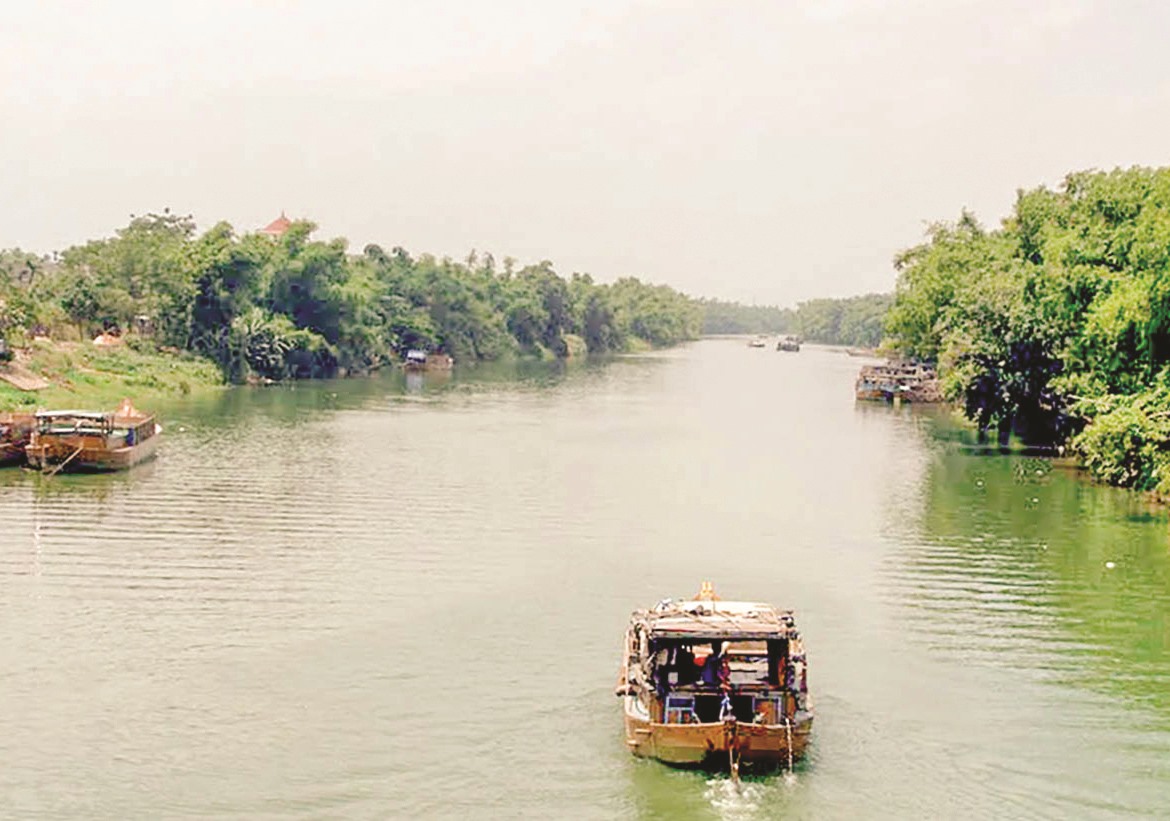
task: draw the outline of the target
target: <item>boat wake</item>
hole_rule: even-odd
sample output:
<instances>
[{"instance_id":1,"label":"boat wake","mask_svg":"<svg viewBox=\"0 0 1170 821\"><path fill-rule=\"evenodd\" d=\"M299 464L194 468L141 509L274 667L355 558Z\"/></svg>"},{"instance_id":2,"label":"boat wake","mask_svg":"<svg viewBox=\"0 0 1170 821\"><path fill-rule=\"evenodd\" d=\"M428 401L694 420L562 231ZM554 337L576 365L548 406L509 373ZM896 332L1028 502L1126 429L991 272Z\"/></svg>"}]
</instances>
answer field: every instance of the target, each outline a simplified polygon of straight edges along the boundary
<instances>
[{"instance_id":1,"label":"boat wake","mask_svg":"<svg viewBox=\"0 0 1170 821\"><path fill-rule=\"evenodd\" d=\"M777 779L771 779L763 783L739 781L726 777L713 778L707 781L704 797L723 821L744 821L771 816L775 809L775 801L784 801L777 792L787 793L797 786L798 779L795 773L786 772Z\"/></svg>"},{"instance_id":2,"label":"boat wake","mask_svg":"<svg viewBox=\"0 0 1170 821\"><path fill-rule=\"evenodd\" d=\"M761 785L739 781L728 778L714 778L708 781L704 796L724 821L744 821L758 817L765 793L764 789Z\"/></svg>"}]
</instances>

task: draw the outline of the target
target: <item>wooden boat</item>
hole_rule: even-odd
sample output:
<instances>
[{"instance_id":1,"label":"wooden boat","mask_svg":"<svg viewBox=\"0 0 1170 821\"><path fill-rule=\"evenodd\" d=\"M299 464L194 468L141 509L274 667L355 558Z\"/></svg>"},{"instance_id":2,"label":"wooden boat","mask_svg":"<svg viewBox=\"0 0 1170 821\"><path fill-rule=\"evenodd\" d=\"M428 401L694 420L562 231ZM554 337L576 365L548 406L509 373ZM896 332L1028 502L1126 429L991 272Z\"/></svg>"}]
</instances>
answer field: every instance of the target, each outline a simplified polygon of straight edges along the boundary
<instances>
[{"instance_id":1,"label":"wooden boat","mask_svg":"<svg viewBox=\"0 0 1170 821\"><path fill-rule=\"evenodd\" d=\"M936 372L930 367L915 363L887 363L880 365L862 366L855 384L855 398L861 400L921 403L938 402L943 399Z\"/></svg>"},{"instance_id":2,"label":"wooden boat","mask_svg":"<svg viewBox=\"0 0 1170 821\"><path fill-rule=\"evenodd\" d=\"M654 758L671 765L730 770L737 775L741 764L757 771L790 766L805 753L814 717L807 687L804 648L791 611L782 611L762 602L720 601L707 581L693 600L665 600L648 610L637 610L631 615L616 694L622 698L626 744L634 755Z\"/></svg>"},{"instance_id":3,"label":"wooden boat","mask_svg":"<svg viewBox=\"0 0 1170 821\"><path fill-rule=\"evenodd\" d=\"M802 339L798 336L790 335L780 336L776 346L776 351L799 352Z\"/></svg>"},{"instance_id":4,"label":"wooden boat","mask_svg":"<svg viewBox=\"0 0 1170 821\"><path fill-rule=\"evenodd\" d=\"M36 426L26 450L29 466L46 471L98 472L127 469L155 455L160 439L161 429L153 415L140 412L126 399L115 412L69 411L40 411L36 413Z\"/></svg>"},{"instance_id":5,"label":"wooden boat","mask_svg":"<svg viewBox=\"0 0 1170 821\"><path fill-rule=\"evenodd\" d=\"M403 361L403 368L407 371L449 370L453 367L454 361L450 355L439 352L428 352L417 349L412 349L407 351Z\"/></svg>"},{"instance_id":6,"label":"wooden boat","mask_svg":"<svg viewBox=\"0 0 1170 821\"><path fill-rule=\"evenodd\" d=\"M1 413L0 418L0 466L18 465L24 463L26 456L25 451L36 425L36 420L34 414L10 413Z\"/></svg>"}]
</instances>

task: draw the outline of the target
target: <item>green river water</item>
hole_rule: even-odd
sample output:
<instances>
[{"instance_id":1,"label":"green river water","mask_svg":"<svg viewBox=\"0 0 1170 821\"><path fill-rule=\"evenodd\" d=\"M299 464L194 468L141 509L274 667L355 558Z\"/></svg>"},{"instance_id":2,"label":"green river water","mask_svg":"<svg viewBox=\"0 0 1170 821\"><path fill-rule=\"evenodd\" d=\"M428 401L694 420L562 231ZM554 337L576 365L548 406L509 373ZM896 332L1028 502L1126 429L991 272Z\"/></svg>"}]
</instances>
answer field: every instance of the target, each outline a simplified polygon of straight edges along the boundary
<instances>
[{"instance_id":1,"label":"green river water","mask_svg":"<svg viewBox=\"0 0 1170 821\"><path fill-rule=\"evenodd\" d=\"M747 348L743 340L708 340L664 353L568 367L541 364L460 371L448 379L377 378L243 390L164 410L165 441L158 459L125 475L45 478L11 469L0 480L0 818L612 818L1170 818L1170 529L1165 512L1037 458L982 455L944 413L855 404L851 388L860 361L812 346L795 355ZM614 686L628 612L669 596L691 596L707 578L725 598L761 599L796 609L808 651L817 716L810 756L794 773L732 785L724 777L674 770L627 755Z\"/></svg>"}]
</instances>

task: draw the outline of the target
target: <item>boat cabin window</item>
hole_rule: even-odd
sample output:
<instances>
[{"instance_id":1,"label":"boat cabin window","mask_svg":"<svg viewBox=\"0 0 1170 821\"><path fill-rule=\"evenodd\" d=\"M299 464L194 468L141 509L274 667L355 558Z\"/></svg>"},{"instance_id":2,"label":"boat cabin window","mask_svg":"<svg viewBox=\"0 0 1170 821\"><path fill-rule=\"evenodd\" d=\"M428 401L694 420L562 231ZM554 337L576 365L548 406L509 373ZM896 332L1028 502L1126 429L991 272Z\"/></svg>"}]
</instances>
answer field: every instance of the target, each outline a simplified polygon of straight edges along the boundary
<instances>
[{"instance_id":1,"label":"boat cabin window","mask_svg":"<svg viewBox=\"0 0 1170 821\"><path fill-rule=\"evenodd\" d=\"M67 415L53 416L49 415L38 419L38 432L43 435L75 435L104 436L109 434L113 428L109 417L80 415Z\"/></svg>"},{"instance_id":2,"label":"boat cabin window","mask_svg":"<svg viewBox=\"0 0 1170 821\"><path fill-rule=\"evenodd\" d=\"M664 722L668 724L714 723L726 719L728 705L737 720L747 723L753 722L760 713L760 707L770 700L757 698L747 693L732 693L725 697L721 692L696 692L684 694L671 694L666 697L663 714Z\"/></svg>"},{"instance_id":3,"label":"boat cabin window","mask_svg":"<svg viewBox=\"0 0 1170 821\"><path fill-rule=\"evenodd\" d=\"M665 689L687 687L719 689L726 684L734 687L750 685L784 687L788 665L789 643L786 638L766 641L752 641L734 640L657 642L654 658L659 686Z\"/></svg>"},{"instance_id":4,"label":"boat cabin window","mask_svg":"<svg viewBox=\"0 0 1170 821\"><path fill-rule=\"evenodd\" d=\"M651 641L652 679L662 706L662 719L667 723L710 723L724 720L728 709L742 722L775 723L798 707L805 687L803 658L797 646L787 638L763 640L669 640L656 639Z\"/></svg>"},{"instance_id":5,"label":"boat cabin window","mask_svg":"<svg viewBox=\"0 0 1170 821\"><path fill-rule=\"evenodd\" d=\"M40 432L55 435L83 435L100 436L106 433L103 425L87 420L78 420L68 419L66 420L54 420L42 425Z\"/></svg>"}]
</instances>

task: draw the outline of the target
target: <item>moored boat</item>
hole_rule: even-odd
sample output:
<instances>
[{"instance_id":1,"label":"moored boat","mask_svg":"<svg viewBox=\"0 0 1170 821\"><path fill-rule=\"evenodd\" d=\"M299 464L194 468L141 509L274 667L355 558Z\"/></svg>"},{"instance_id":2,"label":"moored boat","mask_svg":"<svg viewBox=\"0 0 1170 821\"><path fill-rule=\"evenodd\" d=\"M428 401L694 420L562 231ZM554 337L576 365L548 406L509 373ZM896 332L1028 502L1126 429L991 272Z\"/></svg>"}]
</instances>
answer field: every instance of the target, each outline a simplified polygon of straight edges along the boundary
<instances>
[{"instance_id":1,"label":"moored boat","mask_svg":"<svg viewBox=\"0 0 1170 821\"><path fill-rule=\"evenodd\" d=\"M779 610L766 603L720 600L706 582L693 600L664 600L651 609L634 611L627 630L617 695L622 698L626 744L635 755L654 758L671 765L738 771L741 764L756 771L790 766L805 754L814 717L807 686L805 651L791 611Z\"/></svg>"},{"instance_id":2,"label":"moored boat","mask_svg":"<svg viewBox=\"0 0 1170 821\"><path fill-rule=\"evenodd\" d=\"M58 411L39 411L35 414L36 424L25 452L30 466L47 471L99 472L127 469L155 455L160 439L161 428L153 415L138 411L127 399L113 412L101 412L70 410Z\"/></svg>"},{"instance_id":3,"label":"moored boat","mask_svg":"<svg viewBox=\"0 0 1170 821\"><path fill-rule=\"evenodd\" d=\"M0 466L18 465L23 463L26 457L25 451L36 425L36 420L34 414L10 413L0 413Z\"/></svg>"},{"instance_id":4,"label":"moored boat","mask_svg":"<svg viewBox=\"0 0 1170 821\"><path fill-rule=\"evenodd\" d=\"M859 400L874 400L892 402L929 403L943 400L936 372L928 366L915 363L887 363L880 365L871 365L862 367L855 384L855 397Z\"/></svg>"},{"instance_id":5,"label":"moored boat","mask_svg":"<svg viewBox=\"0 0 1170 821\"><path fill-rule=\"evenodd\" d=\"M796 352L800 352L801 340L800 336L790 335L783 335L778 341L776 347L776 351Z\"/></svg>"},{"instance_id":6,"label":"moored boat","mask_svg":"<svg viewBox=\"0 0 1170 821\"><path fill-rule=\"evenodd\" d=\"M403 368L407 371L450 370L454 364L454 360L450 355L440 352L428 352L418 349L410 349L403 358Z\"/></svg>"}]
</instances>

